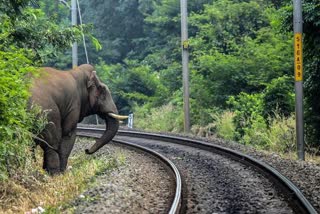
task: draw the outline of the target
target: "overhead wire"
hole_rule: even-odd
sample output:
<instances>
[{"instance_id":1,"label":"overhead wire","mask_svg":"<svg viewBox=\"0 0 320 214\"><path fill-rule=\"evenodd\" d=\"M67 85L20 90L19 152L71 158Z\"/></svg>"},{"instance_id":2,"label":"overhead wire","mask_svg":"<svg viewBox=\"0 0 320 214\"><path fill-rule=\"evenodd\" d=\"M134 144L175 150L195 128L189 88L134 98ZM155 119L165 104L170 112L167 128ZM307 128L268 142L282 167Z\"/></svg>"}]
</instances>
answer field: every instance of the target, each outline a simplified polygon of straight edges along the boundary
<instances>
[{"instance_id":1,"label":"overhead wire","mask_svg":"<svg viewBox=\"0 0 320 214\"><path fill-rule=\"evenodd\" d=\"M89 64L89 60L87 50L85 39L84 33L82 33L83 43L85 53L87 64ZM79 13L80 26L83 31L82 24L83 24L82 22L82 18L79 2L79 0L75 0L77 1L78 15Z\"/></svg>"},{"instance_id":2,"label":"overhead wire","mask_svg":"<svg viewBox=\"0 0 320 214\"><path fill-rule=\"evenodd\" d=\"M77 6L79 17L80 23L80 27L82 30L83 32L82 24L83 26L82 17L82 16L80 8L79 0L76 0ZM85 53L87 64L90 64L89 61L87 49L85 39L84 33L82 33L83 43ZM98 117L96 114L95 117L97 126L99 123Z\"/></svg>"}]
</instances>

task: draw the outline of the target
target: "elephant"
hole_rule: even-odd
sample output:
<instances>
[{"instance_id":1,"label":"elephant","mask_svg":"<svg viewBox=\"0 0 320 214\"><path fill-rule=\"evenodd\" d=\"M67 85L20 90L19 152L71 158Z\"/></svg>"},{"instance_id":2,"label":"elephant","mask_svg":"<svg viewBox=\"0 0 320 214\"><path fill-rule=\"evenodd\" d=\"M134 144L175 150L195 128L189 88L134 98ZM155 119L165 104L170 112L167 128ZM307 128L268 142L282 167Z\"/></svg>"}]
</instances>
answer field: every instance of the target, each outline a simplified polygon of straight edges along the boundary
<instances>
[{"instance_id":1,"label":"elephant","mask_svg":"<svg viewBox=\"0 0 320 214\"><path fill-rule=\"evenodd\" d=\"M39 68L39 74L34 78L31 89L30 105L38 105L45 111L48 122L44 129L35 139L36 143L43 149L43 168L50 174L56 174L64 172L67 166L68 158L75 143L77 123L82 121L84 117L94 114L98 114L106 123L106 129L101 138L97 139L94 145L89 149L85 150L86 154L93 154L102 147L113 139L117 132L119 127L119 121L128 117L119 115L115 104L112 98L111 93L107 86L100 81L96 74L94 67L89 64L84 64L68 71L62 71L49 67Z\"/></svg>"}]
</instances>

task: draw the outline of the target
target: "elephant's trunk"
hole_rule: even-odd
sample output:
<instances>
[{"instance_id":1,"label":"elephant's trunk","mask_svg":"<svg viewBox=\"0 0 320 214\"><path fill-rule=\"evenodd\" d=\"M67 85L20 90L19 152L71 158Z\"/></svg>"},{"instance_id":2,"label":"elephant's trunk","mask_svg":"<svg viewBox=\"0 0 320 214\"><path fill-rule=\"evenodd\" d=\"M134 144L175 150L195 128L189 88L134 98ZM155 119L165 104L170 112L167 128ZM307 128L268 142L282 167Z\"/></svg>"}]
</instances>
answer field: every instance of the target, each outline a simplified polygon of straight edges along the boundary
<instances>
[{"instance_id":1,"label":"elephant's trunk","mask_svg":"<svg viewBox=\"0 0 320 214\"><path fill-rule=\"evenodd\" d=\"M89 149L87 149L85 150L86 154L92 154L94 153L106 144L111 141L116 134L119 128L119 120L109 117L107 117L106 120L106 129L101 138L96 140L96 143Z\"/></svg>"}]
</instances>

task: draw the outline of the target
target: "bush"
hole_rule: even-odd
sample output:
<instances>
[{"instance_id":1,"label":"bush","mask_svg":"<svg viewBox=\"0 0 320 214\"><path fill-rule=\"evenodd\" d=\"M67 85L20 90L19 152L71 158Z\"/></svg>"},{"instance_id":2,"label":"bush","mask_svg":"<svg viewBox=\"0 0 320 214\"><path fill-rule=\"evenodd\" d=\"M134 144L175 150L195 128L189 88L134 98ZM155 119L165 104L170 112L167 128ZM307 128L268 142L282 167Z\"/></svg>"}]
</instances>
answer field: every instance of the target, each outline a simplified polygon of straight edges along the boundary
<instances>
[{"instance_id":1,"label":"bush","mask_svg":"<svg viewBox=\"0 0 320 214\"><path fill-rule=\"evenodd\" d=\"M225 112L210 113L211 122L204 126L200 125L193 125L191 131L192 129L192 133L196 135L196 136L207 137L217 136L223 139L230 140L234 140L235 126L233 122L234 117L235 115L234 113L229 111L225 111Z\"/></svg>"},{"instance_id":2,"label":"bush","mask_svg":"<svg viewBox=\"0 0 320 214\"><path fill-rule=\"evenodd\" d=\"M82 26L76 27L70 27L59 25L52 19L48 18L44 12L40 9L36 9L29 6L33 0L14 0L10 1L2 1L0 8L0 180L1 182L20 170L24 170L31 160L30 146L33 142L33 136L40 132L46 123L39 107L28 106L29 92L29 88L32 76L36 75L36 66L69 47L72 42L80 39L83 32Z\"/></svg>"},{"instance_id":3,"label":"bush","mask_svg":"<svg viewBox=\"0 0 320 214\"><path fill-rule=\"evenodd\" d=\"M269 138L268 129L267 125L264 119L261 115L252 115L251 117L247 118L248 122L245 123L250 124L249 126L243 128L244 132L244 134L240 140L241 143L252 145L259 148L264 149L268 149L270 144Z\"/></svg>"},{"instance_id":4,"label":"bush","mask_svg":"<svg viewBox=\"0 0 320 214\"><path fill-rule=\"evenodd\" d=\"M235 114L234 119L234 121L236 129L235 136L235 140L240 140L245 134L245 129L249 129L252 125L253 124L251 123L257 119L261 120L260 115L262 115L263 109L263 94L259 93L255 94L249 94L242 92L237 96L231 96L228 101L228 103L232 108Z\"/></svg>"},{"instance_id":5,"label":"bush","mask_svg":"<svg viewBox=\"0 0 320 214\"><path fill-rule=\"evenodd\" d=\"M11 51L0 51L0 180L5 180L13 173L11 169L22 169L26 166L31 154L30 150L30 146L33 142L33 136L32 131L35 135L44 127L45 122L39 113L40 109L34 106L31 111L27 112L27 107L29 95L30 75L26 74L34 73L35 69L32 65L31 67L32 62L26 57L27 53L23 50L18 50L11 47Z\"/></svg>"},{"instance_id":6,"label":"bush","mask_svg":"<svg viewBox=\"0 0 320 214\"><path fill-rule=\"evenodd\" d=\"M184 127L183 122L183 113L182 109L179 109L175 106L169 103L169 104L160 107L154 108L149 109L146 105L141 107L136 106L134 109L134 127L137 128L146 130L151 131L155 131L178 132L182 132Z\"/></svg>"},{"instance_id":7,"label":"bush","mask_svg":"<svg viewBox=\"0 0 320 214\"><path fill-rule=\"evenodd\" d=\"M244 135L240 141L246 144L253 145L253 146L261 149L268 150L275 152L282 153L294 152L296 146L295 123L295 117L292 115L288 117L284 117L281 113L275 112L273 118L269 117L269 127L262 116L259 116L255 118L250 118L251 126L244 129Z\"/></svg>"},{"instance_id":8,"label":"bush","mask_svg":"<svg viewBox=\"0 0 320 214\"><path fill-rule=\"evenodd\" d=\"M241 93L236 97L231 97L228 102L232 105L235 115L234 120L236 128L236 140L245 144L249 144L262 149L272 150L284 153L294 149L295 141L295 122L294 117L290 115L290 109L292 105L292 96L291 91L287 86L288 78L284 77L274 80L267 88L266 93L252 94ZM288 89L278 91L276 86Z\"/></svg>"},{"instance_id":9,"label":"bush","mask_svg":"<svg viewBox=\"0 0 320 214\"><path fill-rule=\"evenodd\" d=\"M142 65L138 65L136 61L130 60L126 60L124 65L119 64L113 65L109 65L102 62L96 66L97 71L101 81L105 82L113 93L113 97L120 113L123 114L128 114L131 110L136 103L141 106L147 103L153 106L159 106L163 104L167 96L167 91L160 81L159 77L157 73L153 72L149 66Z\"/></svg>"},{"instance_id":10,"label":"bush","mask_svg":"<svg viewBox=\"0 0 320 214\"><path fill-rule=\"evenodd\" d=\"M296 132L295 127L296 123L294 114L293 114L288 117L281 116L279 113L274 113L275 117L271 120L269 131L270 147L271 151L279 152L282 153L295 152L296 150Z\"/></svg>"},{"instance_id":11,"label":"bush","mask_svg":"<svg viewBox=\"0 0 320 214\"><path fill-rule=\"evenodd\" d=\"M270 84L268 84L264 94L263 100L264 104L263 110L263 114L266 119L270 116L272 117L276 116L273 114L275 110L276 112L280 114L287 117L291 115L292 112L294 112L294 88L293 77L284 76L272 80Z\"/></svg>"},{"instance_id":12,"label":"bush","mask_svg":"<svg viewBox=\"0 0 320 214\"><path fill-rule=\"evenodd\" d=\"M234 140L235 130L235 126L233 122L235 115L233 112L229 111L225 111L220 115L216 117L216 128L217 136L227 140Z\"/></svg>"}]
</instances>

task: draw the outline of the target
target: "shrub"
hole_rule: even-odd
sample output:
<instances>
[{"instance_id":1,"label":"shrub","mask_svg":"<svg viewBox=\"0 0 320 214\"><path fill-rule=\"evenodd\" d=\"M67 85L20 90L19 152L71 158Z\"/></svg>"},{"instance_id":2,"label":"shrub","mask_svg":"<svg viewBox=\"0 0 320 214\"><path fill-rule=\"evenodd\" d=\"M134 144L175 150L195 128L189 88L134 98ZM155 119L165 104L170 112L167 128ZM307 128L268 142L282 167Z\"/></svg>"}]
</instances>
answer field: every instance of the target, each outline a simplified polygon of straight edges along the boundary
<instances>
[{"instance_id":1,"label":"shrub","mask_svg":"<svg viewBox=\"0 0 320 214\"><path fill-rule=\"evenodd\" d=\"M255 94L249 94L242 92L239 95L235 96L231 96L228 101L228 103L232 108L235 114L234 118L235 128L236 126L235 138L236 140L240 140L245 134L245 129L249 128L252 126L252 122L256 120L257 119L262 119L258 116L262 115L263 109L263 94L259 93Z\"/></svg>"},{"instance_id":2,"label":"shrub","mask_svg":"<svg viewBox=\"0 0 320 214\"><path fill-rule=\"evenodd\" d=\"M26 57L27 53L23 50L18 50L11 47L11 51L0 51L0 181L8 178L11 174L13 169L22 169L26 166L31 154L30 150L30 146L33 142L33 136L32 131L35 135L44 127L45 123L44 119L41 116L39 108L33 107L31 111L27 112L27 107L28 101L30 80L27 74L34 72L35 68L31 66L32 62Z\"/></svg>"},{"instance_id":3,"label":"shrub","mask_svg":"<svg viewBox=\"0 0 320 214\"><path fill-rule=\"evenodd\" d=\"M197 124L192 126L191 128L191 132L195 135L201 137L212 138L210 137L216 136L216 127L215 123L211 122L213 123L209 123L205 126L202 126Z\"/></svg>"},{"instance_id":4,"label":"shrub","mask_svg":"<svg viewBox=\"0 0 320 214\"><path fill-rule=\"evenodd\" d=\"M215 136L228 140L234 140L235 126L233 122L233 121L235 114L232 112L228 111L222 112L218 111L218 112L210 114L211 122L204 126L197 124L198 125L193 125L191 130L193 134L197 136L206 137L211 138L209 137ZM213 110L209 110L207 111L211 111Z\"/></svg>"},{"instance_id":5,"label":"shrub","mask_svg":"<svg viewBox=\"0 0 320 214\"><path fill-rule=\"evenodd\" d=\"M274 117L271 121L269 130L270 148L273 152L274 151L282 153L294 152L296 149L296 134L295 127L296 123L295 121L295 117L293 114L288 117L284 117L278 113L274 113Z\"/></svg>"},{"instance_id":6,"label":"shrub","mask_svg":"<svg viewBox=\"0 0 320 214\"><path fill-rule=\"evenodd\" d=\"M284 76L280 77L272 80L270 84L268 84L266 90L265 89L263 100L264 104L263 110L263 114L265 118L268 118L269 116L274 117L275 115L273 114L275 110L280 114L285 116L288 117L293 111L294 113L294 89L293 85L294 85L292 77Z\"/></svg>"},{"instance_id":7,"label":"shrub","mask_svg":"<svg viewBox=\"0 0 320 214\"><path fill-rule=\"evenodd\" d=\"M28 106L29 91L29 80L26 73L35 71L32 66L19 67L18 63L21 63L25 58L17 53L0 52L0 135L0 182L3 181L17 173L21 172L21 170L30 170L27 166L31 166L31 148L34 143L33 139L45 126L47 121L45 115L38 106ZM3 58L9 61L9 64L3 63Z\"/></svg>"},{"instance_id":8,"label":"shrub","mask_svg":"<svg viewBox=\"0 0 320 214\"><path fill-rule=\"evenodd\" d=\"M259 116L255 118L250 118L251 126L244 129L244 135L240 141L246 144L253 145L253 146L261 149L268 150L281 153L286 153L295 151L296 142L295 127L295 117L292 115L288 117L285 117L276 111L273 118L269 117L269 127L262 116Z\"/></svg>"},{"instance_id":9,"label":"shrub","mask_svg":"<svg viewBox=\"0 0 320 214\"><path fill-rule=\"evenodd\" d=\"M20 170L26 169L26 167L31 160L30 146L33 142L33 136L40 132L46 123L44 115L41 112L40 108L28 105L29 93L29 88L32 76L36 75L35 67L41 63L46 61L60 51L70 47L71 42L81 38L82 27L63 27L55 23L53 19L49 19L43 11L29 7L31 0L14 0L12 1L2 1L0 9L0 181L5 180Z\"/></svg>"},{"instance_id":10,"label":"shrub","mask_svg":"<svg viewBox=\"0 0 320 214\"><path fill-rule=\"evenodd\" d=\"M91 156L87 155L80 150L75 150L69 160L68 169L65 173L55 176L50 176L41 169L42 163L41 159L42 151L40 148L36 150L36 162L33 163L33 173L16 175L14 179L10 179L0 185L0 192L1 196L0 205L0 213L33 213L30 209L40 206L44 208L46 213L72 213L72 203L79 194L89 187L94 187L96 183L93 177L107 172L110 173L126 163L125 155L119 151L114 151L116 153ZM85 138L78 138L76 143L83 144L94 142Z\"/></svg>"},{"instance_id":11,"label":"shrub","mask_svg":"<svg viewBox=\"0 0 320 214\"><path fill-rule=\"evenodd\" d=\"M251 117L247 118L248 122L245 123L250 124L249 126L243 128L244 132L244 134L240 140L240 142L244 143L245 144L249 144L262 149L268 149L270 144L267 125L264 119L261 115L252 115Z\"/></svg>"},{"instance_id":12,"label":"shrub","mask_svg":"<svg viewBox=\"0 0 320 214\"><path fill-rule=\"evenodd\" d=\"M151 131L160 131L175 132L179 132L183 131L183 111L179 109L175 106L169 103L169 104L159 107L149 109L146 105L141 107L136 106L134 109L134 127L137 128L146 130Z\"/></svg>"},{"instance_id":13,"label":"shrub","mask_svg":"<svg viewBox=\"0 0 320 214\"><path fill-rule=\"evenodd\" d=\"M224 112L218 116L216 116L216 128L217 136L227 140L234 140L235 126L235 125L233 122L235 115L233 112L229 111L226 111Z\"/></svg>"}]
</instances>

